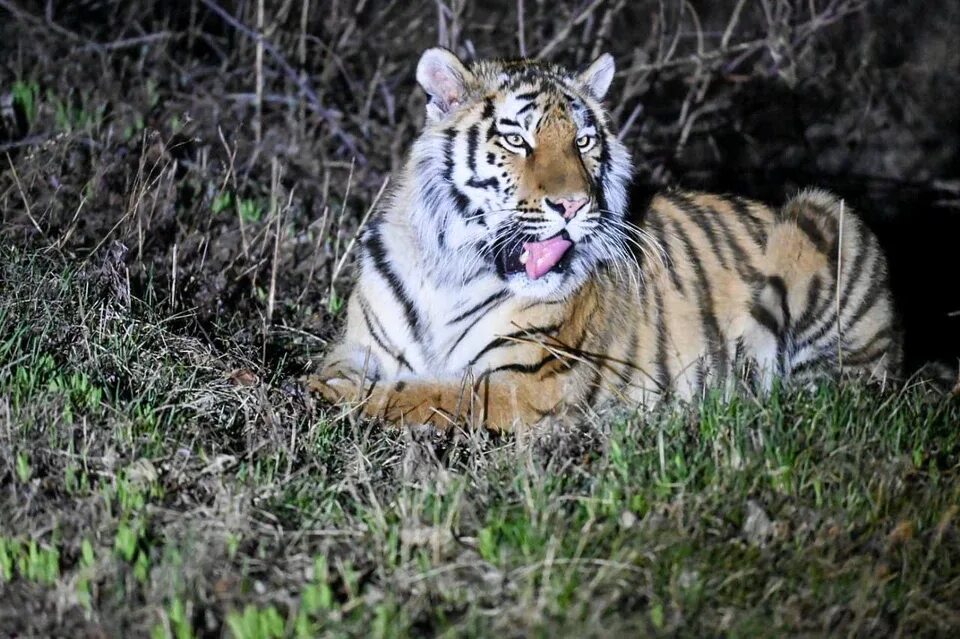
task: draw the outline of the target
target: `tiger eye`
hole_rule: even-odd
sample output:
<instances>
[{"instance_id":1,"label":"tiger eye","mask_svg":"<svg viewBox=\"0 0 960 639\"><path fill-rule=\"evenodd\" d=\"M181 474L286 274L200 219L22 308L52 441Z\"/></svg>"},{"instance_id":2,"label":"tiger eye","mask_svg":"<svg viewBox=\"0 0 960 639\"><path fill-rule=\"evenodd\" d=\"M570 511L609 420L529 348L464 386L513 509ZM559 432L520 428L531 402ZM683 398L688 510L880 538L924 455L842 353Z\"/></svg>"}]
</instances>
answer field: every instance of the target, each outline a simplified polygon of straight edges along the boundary
<instances>
[{"instance_id":1,"label":"tiger eye","mask_svg":"<svg viewBox=\"0 0 960 639\"><path fill-rule=\"evenodd\" d=\"M503 138L509 145L517 147L522 147L524 144L524 140L522 136L518 134L508 134Z\"/></svg>"}]
</instances>

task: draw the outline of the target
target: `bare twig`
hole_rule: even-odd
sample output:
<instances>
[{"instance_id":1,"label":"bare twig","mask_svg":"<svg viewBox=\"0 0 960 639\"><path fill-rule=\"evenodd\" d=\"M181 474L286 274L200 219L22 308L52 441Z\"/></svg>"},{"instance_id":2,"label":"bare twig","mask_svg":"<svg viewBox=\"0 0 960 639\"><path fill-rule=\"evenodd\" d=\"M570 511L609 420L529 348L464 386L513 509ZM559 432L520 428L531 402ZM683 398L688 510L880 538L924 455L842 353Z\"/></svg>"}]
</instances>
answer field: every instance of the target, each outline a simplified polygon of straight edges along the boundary
<instances>
[{"instance_id":1,"label":"bare twig","mask_svg":"<svg viewBox=\"0 0 960 639\"><path fill-rule=\"evenodd\" d=\"M263 67L264 39L263 35L264 29L264 4L263 0L257 0L256 21L257 36L255 50L255 97L254 108L255 112L254 121L254 139L257 146L261 145L263 125L262 118L263 111L262 107L263 97Z\"/></svg>"},{"instance_id":2,"label":"bare twig","mask_svg":"<svg viewBox=\"0 0 960 639\"><path fill-rule=\"evenodd\" d=\"M617 139L622 140L625 138L635 121L643 112L643 102L638 102L617 134Z\"/></svg>"},{"instance_id":3,"label":"bare twig","mask_svg":"<svg viewBox=\"0 0 960 639\"><path fill-rule=\"evenodd\" d=\"M342 269L357 240L361 235L364 228L369 218L376 208L389 182L389 175L384 179L376 195L367 210L358 227L357 231L348 243L343 254L337 263L332 275L330 286L332 290L338 276Z\"/></svg>"},{"instance_id":4,"label":"bare twig","mask_svg":"<svg viewBox=\"0 0 960 639\"><path fill-rule=\"evenodd\" d=\"M590 16L604 0L592 0L574 19L566 23L557 33L538 53L534 59L542 59L549 55L552 51L566 39L574 27L578 26Z\"/></svg>"},{"instance_id":5,"label":"bare twig","mask_svg":"<svg viewBox=\"0 0 960 639\"><path fill-rule=\"evenodd\" d=\"M734 9L728 22L727 26L721 39L720 48L722 50L726 50L738 23L743 7L747 0L738 0L738 2Z\"/></svg>"},{"instance_id":6,"label":"bare twig","mask_svg":"<svg viewBox=\"0 0 960 639\"><path fill-rule=\"evenodd\" d=\"M840 203L839 219L837 267L836 276L836 289L835 293L836 301L836 319L838 368L842 370L843 362L842 325L840 320L841 314L841 297L840 293L842 273L843 235L843 231L845 207L845 201L841 198Z\"/></svg>"},{"instance_id":7,"label":"bare twig","mask_svg":"<svg viewBox=\"0 0 960 639\"><path fill-rule=\"evenodd\" d=\"M225 137L221 127L217 126L218 134L226 152L229 161L223 183L219 192L222 194L226 188L228 183L233 182L233 204L237 215L241 237L241 245L245 257L249 260L249 244L246 236L245 225L243 218L240 211L240 206L238 198L238 187L236 178L235 163L237 148L231 148Z\"/></svg>"},{"instance_id":8,"label":"bare twig","mask_svg":"<svg viewBox=\"0 0 960 639\"><path fill-rule=\"evenodd\" d=\"M319 260L319 245L324 236L327 224L329 213L329 206L324 206L321 222L318 228L317 235L314 243L313 252L313 259L303 288L297 299L298 306L309 289L314 277Z\"/></svg>"},{"instance_id":9,"label":"bare twig","mask_svg":"<svg viewBox=\"0 0 960 639\"><path fill-rule=\"evenodd\" d=\"M160 31L162 32L153 33L135 37L125 38L105 43L101 43L91 42L74 48L70 53L82 53L90 51L94 51L102 53L151 44L169 39L177 36L177 34L167 31Z\"/></svg>"},{"instance_id":10,"label":"bare twig","mask_svg":"<svg viewBox=\"0 0 960 639\"><path fill-rule=\"evenodd\" d=\"M344 145L353 156L363 159L363 155L359 153L354 140L343 131L335 112L323 106L317 94L312 87L305 74L298 73L289 63L276 46L256 31L250 28L212 0L198 0L206 7L242 34L262 44L263 49L279 65L283 72L298 88L300 92L309 102L311 110L325 120L329 126L331 131Z\"/></svg>"},{"instance_id":11,"label":"bare twig","mask_svg":"<svg viewBox=\"0 0 960 639\"><path fill-rule=\"evenodd\" d=\"M178 244L174 241L171 260L172 262L171 285L170 302L171 308L176 308L176 299L178 260Z\"/></svg>"},{"instance_id":12,"label":"bare twig","mask_svg":"<svg viewBox=\"0 0 960 639\"><path fill-rule=\"evenodd\" d=\"M272 318L275 306L276 282L279 263L279 247L282 230L282 223L284 211L292 203L293 192L290 193L287 207L281 209L278 204L277 195L280 183L280 164L275 156L271 164L271 207L276 218L273 257L271 268L271 276L268 297L266 323L269 327L272 322Z\"/></svg>"},{"instance_id":13,"label":"bare twig","mask_svg":"<svg viewBox=\"0 0 960 639\"><path fill-rule=\"evenodd\" d=\"M20 148L38 145L44 143L60 134L56 133L50 132L48 133L38 134L21 139L21 140L0 144L0 153L6 153L8 151Z\"/></svg>"},{"instance_id":14,"label":"bare twig","mask_svg":"<svg viewBox=\"0 0 960 639\"><path fill-rule=\"evenodd\" d=\"M31 208L18 174L9 154L5 154L17 187L19 193L23 202L26 215L37 231L38 233L43 234L43 231L32 214Z\"/></svg>"},{"instance_id":15,"label":"bare twig","mask_svg":"<svg viewBox=\"0 0 960 639\"><path fill-rule=\"evenodd\" d=\"M525 38L525 13L524 0L517 0L517 35L520 58L526 58L527 52Z\"/></svg>"},{"instance_id":16,"label":"bare twig","mask_svg":"<svg viewBox=\"0 0 960 639\"><path fill-rule=\"evenodd\" d=\"M46 27L58 34L74 41L84 41L81 37L75 33L57 24L48 18L45 20L37 17L19 7L14 3L9 0L0 0L0 8L6 9L10 13L16 18L24 21L38 27Z\"/></svg>"}]
</instances>

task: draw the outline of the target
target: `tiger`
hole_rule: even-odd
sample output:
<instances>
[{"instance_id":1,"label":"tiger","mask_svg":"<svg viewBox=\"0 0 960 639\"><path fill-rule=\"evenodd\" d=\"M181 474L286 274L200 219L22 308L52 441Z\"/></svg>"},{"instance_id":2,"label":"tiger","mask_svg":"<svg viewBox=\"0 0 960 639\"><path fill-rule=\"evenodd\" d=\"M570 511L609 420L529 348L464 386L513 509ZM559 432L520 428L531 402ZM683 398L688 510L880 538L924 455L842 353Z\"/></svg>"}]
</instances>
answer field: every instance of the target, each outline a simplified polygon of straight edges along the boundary
<instances>
[{"instance_id":1,"label":"tiger","mask_svg":"<svg viewBox=\"0 0 960 639\"><path fill-rule=\"evenodd\" d=\"M425 121L392 191L361 232L358 279L347 303L345 332L306 386L329 401L354 405L364 415L391 423L446 428L456 424L481 425L495 431L511 431L575 409L594 409L607 401L648 408L667 400L692 401L715 387L769 390L777 383L809 385L829 377L852 376L883 382L900 374L902 345L881 246L860 217L825 190L804 190L777 209L746 198L679 189L663 190L634 212L627 196L633 172L631 155L615 133L604 99L615 75L614 57L604 53L579 73L544 61L478 60L467 65L448 49L430 48L420 56L415 76L428 98Z\"/></svg>"}]
</instances>

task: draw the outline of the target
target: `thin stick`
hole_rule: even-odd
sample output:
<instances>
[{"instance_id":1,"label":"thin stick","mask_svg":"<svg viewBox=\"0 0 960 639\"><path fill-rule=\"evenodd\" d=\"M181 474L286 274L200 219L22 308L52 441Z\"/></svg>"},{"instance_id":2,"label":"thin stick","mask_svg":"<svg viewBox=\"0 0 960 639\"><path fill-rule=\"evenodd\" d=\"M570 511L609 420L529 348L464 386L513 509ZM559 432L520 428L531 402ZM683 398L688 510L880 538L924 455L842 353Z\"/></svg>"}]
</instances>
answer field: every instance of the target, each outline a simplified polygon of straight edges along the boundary
<instances>
[{"instance_id":1,"label":"thin stick","mask_svg":"<svg viewBox=\"0 0 960 639\"><path fill-rule=\"evenodd\" d=\"M589 17L604 0L594 0L585 8L571 21L567 22L559 32L555 35L553 39L538 52L535 59L543 59L567 37L573 28L581 23Z\"/></svg>"},{"instance_id":2,"label":"thin stick","mask_svg":"<svg viewBox=\"0 0 960 639\"><path fill-rule=\"evenodd\" d=\"M623 126L620 129L617 135L617 140L622 140L624 139L637 118L641 115L644 109L642 101L638 103L631 112Z\"/></svg>"},{"instance_id":3,"label":"thin stick","mask_svg":"<svg viewBox=\"0 0 960 639\"><path fill-rule=\"evenodd\" d=\"M272 160L271 199L271 206L276 218L276 224L274 236L274 243L273 258L271 270L271 277L268 296L266 322L268 326L272 323L272 317L275 306L276 283L279 259L279 247L282 224L283 212L277 204L277 190L279 189L280 173L279 162L275 156Z\"/></svg>"},{"instance_id":4,"label":"thin stick","mask_svg":"<svg viewBox=\"0 0 960 639\"><path fill-rule=\"evenodd\" d=\"M307 32L310 4L310 0L303 0L300 21L300 35L298 43L298 54L300 69L300 80L306 82L307 40ZM298 120L301 125L301 135L306 136L306 121L305 106L302 94L298 102Z\"/></svg>"},{"instance_id":5,"label":"thin stick","mask_svg":"<svg viewBox=\"0 0 960 639\"><path fill-rule=\"evenodd\" d=\"M150 44L168 39L178 34L167 31L163 31L140 36L121 39L101 44L93 42L74 48L71 53L81 53L89 51L105 52L140 46Z\"/></svg>"},{"instance_id":6,"label":"thin stick","mask_svg":"<svg viewBox=\"0 0 960 639\"><path fill-rule=\"evenodd\" d=\"M335 267L330 286L332 290L334 284L345 262L357 240L361 234L369 218L375 209L389 182L389 176L387 176L382 183L380 188L371 204L368 208L356 232L348 244L343 255Z\"/></svg>"},{"instance_id":7,"label":"thin stick","mask_svg":"<svg viewBox=\"0 0 960 639\"><path fill-rule=\"evenodd\" d=\"M263 35L264 27L264 4L263 0L257 0L256 23L257 36L255 50L255 100L254 135L255 143L258 147L261 144L262 136L263 67L264 39Z\"/></svg>"},{"instance_id":8,"label":"thin stick","mask_svg":"<svg viewBox=\"0 0 960 639\"><path fill-rule=\"evenodd\" d=\"M314 245L313 258L309 272L303 288L297 299L298 306L309 289L311 283L312 283L319 260L319 245L324 236L324 232L326 228L329 212L329 206L325 205L323 212L320 226L318 228L317 236Z\"/></svg>"},{"instance_id":9,"label":"thin stick","mask_svg":"<svg viewBox=\"0 0 960 639\"><path fill-rule=\"evenodd\" d=\"M739 0L732 13L730 19L722 37L720 45L720 50L725 50L727 47L737 25L744 5L745 5L746 0Z\"/></svg>"},{"instance_id":10,"label":"thin stick","mask_svg":"<svg viewBox=\"0 0 960 639\"><path fill-rule=\"evenodd\" d=\"M840 206L838 240L838 252L836 284L836 319L838 367L842 370L842 339L840 315L841 309L841 302L840 295L842 268L843 236L843 227L845 208L845 200L841 199Z\"/></svg>"},{"instance_id":11,"label":"thin stick","mask_svg":"<svg viewBox=\"0 0 960 639\"><path fill-rule=\"evenodd\" d=\"M0 0L0 8L4 8L16 18L23 20L39 27L46 27L74 41L84 41L81 37L75 33L59 25L51 20L43 20L21 9L15 4L7 0Z\"/></svg>"},{"instance_id":12,"label":"thin stick","mask_svg":"<svg viewBox=\"0 0 960 639\"><path fill-rule=\"evenodd\" d=\"M35 218L33 217L30 205L22 186L20 179L9 154L5 154L13 175L15 182L24 205L26 214L33 225L40 234L44 234L42 230Z\"/></svg>"},{"instance_id":13,"label":"thin stick","mask_svg":"<svg viewBox=\"0 0 960 639\"><path fill-rule=\"evenodd\" d=\"M176 307L177 270L178 259L178 245L175 241L172 251L172 258L171 293L170 297L171 303L171 309Z\"/></svg>"},{"instance_id":14,"label":"thin stick","mask_svg":"<svg viewBox=\"0 0 960 639\"><path fill-rule=\"evenodd\" d=\"M524 0L517 0L517 32L519 52L521 58L526 58L527 55L525 39L525 13Z\"/></svg>"},{"instance_id":15,"label":"thin stick","mask_svg":"<svg viewBox=\"0 0 960 639\"><path fill-rule=\"evenodd\" d=\"M63 234L50 248L50 250L58 250L63 247L72 235L76 228L76 223L80 213L87 200L86 196L83 196L66 230ZM140 253L142 255L142 248Z\"/></svg>"},{"instance_id":16,"label":"thin stick","mask_svg":"<svg viewBox=\"0 0 960 639\"><path fill-rule=\"evenodd\" d=\"M233 182L233 187L232 196L235 211L238 219L241 238L241 245L245 257L249 260L249 244L246 236L245 225L240 209L235 168L236 148L232 149L226 139L221 127L217 127L220 139L226 151L229 162L220 193L226 189L228 182Z\"/></svg>"},{"instance_id":17,"label":"thin stick","mask_svg":"<svg viewBox=\"0 0 960 639\"><path fill-rule=\"evenodd\" d=\"M354 166L355 166L353 161L351 161L346 187L339 215L338 214L337 227L338 231L334 239L334 259L335 261L339 260L340 240L340 236L339 229L341 229L343 225L343 216L344 216L352 185ZM332 289L332 281L331 283L331 291Z\"/></svg>"}]
</instances>

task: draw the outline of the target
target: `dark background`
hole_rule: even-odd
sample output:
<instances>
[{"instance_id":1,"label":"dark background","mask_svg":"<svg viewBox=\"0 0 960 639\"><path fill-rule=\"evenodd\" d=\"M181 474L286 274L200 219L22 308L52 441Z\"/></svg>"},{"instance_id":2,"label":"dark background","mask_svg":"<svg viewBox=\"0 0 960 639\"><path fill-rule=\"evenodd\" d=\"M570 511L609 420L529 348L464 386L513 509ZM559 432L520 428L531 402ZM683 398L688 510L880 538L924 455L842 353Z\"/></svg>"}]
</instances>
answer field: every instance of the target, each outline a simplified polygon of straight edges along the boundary
<instances>
[{"instance_id":1,"label":"dark background","mask_svg":"<svg viewBox=\"0 0 960 639\"><path fill-rule=\"evenodd\" d=\"M607 101L637 164L637 202L653 189L673 185L740 193L776 204L807 184L831 188L866 217L889 252L895 293L906 331L910 367L935 359L952 364L960 354L960 288L955 249L960 228L960 45L960 2L822 0L594 1L428 2L277 0L259 3L194 0L35 2L0 0L0 211L4 244L21 249L35 248L128 274L133 296L162 291L147 303L169 306L178 328L217 343L230 338L262 347L264 365L281 365L296 348L295 331L328 336L351 278L346 247L388 174L397 168L422 119L423 98L412 77L418 54L436 43L454 49L462 58L537 56L580 67L605 50L615 55L619 72ZM262 56L258 59L256 32L264 33ZM241 199L260 214L240 213Z\"/></svg>"}]
</instances>

